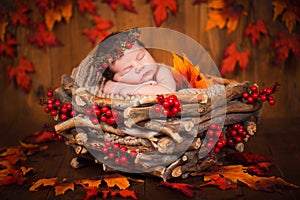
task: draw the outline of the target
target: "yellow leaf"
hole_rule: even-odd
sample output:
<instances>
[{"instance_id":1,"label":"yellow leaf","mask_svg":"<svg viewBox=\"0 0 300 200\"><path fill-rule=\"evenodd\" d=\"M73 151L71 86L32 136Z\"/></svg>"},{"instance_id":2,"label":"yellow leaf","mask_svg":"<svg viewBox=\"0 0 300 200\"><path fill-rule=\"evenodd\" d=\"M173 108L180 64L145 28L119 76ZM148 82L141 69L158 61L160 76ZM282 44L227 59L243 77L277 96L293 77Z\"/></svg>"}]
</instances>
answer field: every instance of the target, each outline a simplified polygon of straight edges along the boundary
<instances>
[{"instance_id":1,"label":"yellow leaf","mask_svg":"<svg viewBox=\"0 0 300 200\"><path fill-rule=\"evenodd\" d=\"M4 21L0 21L0 41L4 42L6 30L6 26L8 25L8 22Z\"/></svg>"},{"instance_id":2,"label":"yellow leaf","mask_svg":"<svg viewBox=\"0 0 300 200\"><path fill-rule=\"evenodd\" d=\"M79 180L77 180L76 179L75 184L89 187L98 187L101 183L103 181L99 180L83 179Z\"/></svg>"},{"instance_id":3,"label":"yellow leaf","mask_svg":"<svg viewBox=\"0 0 300 200\"><path fill-rule=\"evenodd\" d=\"M0 150L1 153L0 154L0 157L4 157L18 153L20 151L20 147L16 146L12 146L14 147L2 148Z\"/></svg>"},{"instance_id":4,"label":"yellow leaf","mask_svg":"<svg viewBox=\"0 0 300 200\"><path fill-rule=\"evenodd\" d=\"M69 23L72 15L72 3L73 2L69 1L67 2L65 3L67 4L62 5L61 8L60 7L62 17L66 20L67 23Z\"/></svg>"},{"instance_id":5,"label":"yellow leaf","mask_svg":"<svg viewBox=\"0 0 300 200\"><path fill-rule=\"evenodd\" d=\"M21 166L20 169L23 175L25 176L28 172L33 171L33 168L31 167L27 168L23 166Z\"/></svg>"},{"instance_id":6,"label":"yellow leaf","mask_svg":"<svg viewBox=\"0 0 300 200\"><path fill-rule=\"evenodd\" d=\"M287 10L287 11L283 13L282 17L282 21L284 21L289 33L291 33L295 24L296 24L296 17L293 11L289 10Z\"/></svg>"},{"instance_id":7,"label":"yellow leaf","mask_svg":"<svg viewBox=\"0 0 300 200\"><path fill-rule=\"evenodd\" d=\"M53 28L56 21L58 22L61 21L62 17L60 11L56 9L48 9L47 11L46 9L45 16L45 23L49 31L51 31Z\"/></svg>"},{"instance_id":8,"label":"yellow leaf","mask_svg":"<svg viewBox=\"0 0 300 200\"><path fill-rule=\"evenodd\" d=\"M38 181L34 182L32 186L29 189L29 191L38 191L37 188L41 186L54 186L56 184L57 180L57 178L51 178L47 179L39 179Z\"/></svg>"},{"instance_id":9,"label":"yellow leaf","mask_svg":"<svg viewBox=\"0 0 300 200\"><path fill-rule=\"evenodd\" d=\"M56 185L55 188L55 196L61 195L65 193L66 191L70 189L70 190L74 191L74 183L72 182L68 183L64 183L60 185Z\"/></svg>"},{"instance_id":10,"label":"yellow leaf","mask_svg":"<svg viewBox=\"0 0 300 200\"><path fill-rule=\"evenodd\" d=\"M117 186L120 190L125 189L129 187L130 185L130 184L127 178L121 175L117 174L115 174L115 175L104 178L104 180L107 184L108 187L112 187Z\"/></svg>"}]
</instances>

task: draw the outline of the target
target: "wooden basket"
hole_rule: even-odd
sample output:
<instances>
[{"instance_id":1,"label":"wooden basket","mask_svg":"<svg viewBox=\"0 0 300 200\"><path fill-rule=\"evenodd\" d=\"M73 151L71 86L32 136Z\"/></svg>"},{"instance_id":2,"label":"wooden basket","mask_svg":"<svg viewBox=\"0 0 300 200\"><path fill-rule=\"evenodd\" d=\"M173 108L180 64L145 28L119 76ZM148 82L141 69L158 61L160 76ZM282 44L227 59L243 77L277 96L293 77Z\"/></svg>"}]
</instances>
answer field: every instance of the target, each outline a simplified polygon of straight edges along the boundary
<instances>
[{"instance_id":1,"label":"wooden basket","mask_svg":"<svg viewBox=\"0 0 300 200\"><path fill-rule=\"evenodd\" d=\"M104 171L146 172L161 177L165 180L175 177L185 178L195 172L202 171L213 165L219 164L218 157L222 156L229 148L242 152L244 148L244 143L256 132L256 128L262 108L262 103L258 101L253 104L249 104L243 100L242 95L245 91L249 91L251 85L247 82L241 83L234 81L210 76L209 78L215 80L215 84L206 89L198 89L192 88L180 90L173 94L162 95L165 99L174 94L182 105L183 111L174 117L166 117L159 113L152 112L158 101L157 95L141 96L129 96L125 98L114 95L97 94L97 96L91 94L83 88L76 88L74 80L66 75L62 76L62 86L54 90L54 96L63 103L72 103L78 115L65 121L58 121L55 127L56 132L66 137L68 145L72 146L76 155L71 163L74 168L79 167L78 162L81 158L89 158L102 165ZM85 113L86 108L96 104L98 107L107 106L112 109L117 110L120 120L116 125L109 125L102 122L98 124L93 123ZM216 151L214 146L208 145L211 140L215 146L220 137L228 141L230 136L223 135L230 130L234 124L238 124L245 129L243 139L221 148L221 152ZM219 135L209 138L208 133L211 129ZM221 82L225 84L217 84Z\"/></svg>"}]
</instances>

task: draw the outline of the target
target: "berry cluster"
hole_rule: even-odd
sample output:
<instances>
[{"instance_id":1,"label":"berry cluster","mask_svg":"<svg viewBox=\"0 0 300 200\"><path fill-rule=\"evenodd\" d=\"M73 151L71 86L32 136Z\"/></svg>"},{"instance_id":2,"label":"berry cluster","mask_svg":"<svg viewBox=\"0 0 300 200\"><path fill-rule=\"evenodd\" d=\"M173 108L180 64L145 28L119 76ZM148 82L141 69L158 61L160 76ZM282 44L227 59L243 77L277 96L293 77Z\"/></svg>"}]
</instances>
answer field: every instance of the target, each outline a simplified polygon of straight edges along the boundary
<instances>
[{"instance_id":1,"label":"berry cluster","mask_svg":"<svg viewBox=\"0 0 300 200\"><path fill-rule=\"evenodd\" d=\"M47 93L47 95L48 99L44 102L42 104L47 106L43 109L46 113L50 113L52 117L58 116L59 120L64 121L76 115L76 111L72 109L72 104L61 103L61 101L57 100L53 95L53 91L49 90Z\"/></svg>"},{"instance_id":2,"label":"berry cluster","mask_svg":"<svg viewBox=\"0 0 300 200\"><path fill-rule=\"evenodd\" d=\"M264 88L259 90L257 86L255 85L253 85L250 87L250 91L246 92L245 91L242 95L245 100L249 103L252 104L258 101L264 102L267 101L270 105L274 105L275 103L275 101L272 95L274 93L278 90L280 84L276 83L274 85L269 88Z\"/></svg>"},{"instance_id":3,"label":"berry cluster","mask_svg":"<svg viewBox=\"0 0 300 200\"><path fill-rule=\"evenodd\" d=\"M96 125L97 124L101 122L105 123L109 125L116 125L118 119L120 119L119 114L120 113L116 110L112 110L110 107L106 106L94 105L85 109L85 114L88 116L92 123Z\"/></svg>"},{"instance_id":4,"label":"berry cluster","mask_svg":"<svg viewBox=\"0 0 300 200\"><path fill-rule=\"evenodd\" d=\"M171 117L175 117L177 114L177 113L182 111L182 106L176 95L171 95L165 98L163 95L157 95L157 98L158 104L154 106L154 112L158 113L162 113L165 116Z\"/></svg>"},{"instance_id":5,"label":"berry cluster","mask_svg":"<svg viewBox=\"0 0 300 200\"><path fill-rule=\"evenodd\" d=\"M134 166L137 167L136 165L132 165L134 164L134 160L137 154L138 153L134 150L129 151L126 146L120 146L120 144L116 143L112 143L108 141L106 141L102 150L103 155L104 153L104 159L109 161L114 164L123 167L128 167L133 168Z\"/></svg>"},{"instance_id":6,"label":"berry cluster","mask_svg":"<svg viewBox=\"0 0 300 200\"><path fill-rule=\"evenodd\" d=\"M206 132L206 136L208 139L208 141L206 145L208 149L215 148L212 150L216 153L219 153L223 147L225 147L227 143L226 139L224 139L224 133L222 132L222 128L220 125L213 123L212 123L209 128Z\"/></svg>"},{"instance_id":7,"label":"berry cluster","mask_svg":"<svg viewBox=\"0 0 300 200\"><path fill-rule=\"evenodd\" d=\"M248 134L244 127L240 123L236 123L228 127L228 130L225 135L226 135L228 145L230 146L234 146L235 144L240 143L242 142L245 137L246 139L247 134Z\"/></svg>"}]
</instances>

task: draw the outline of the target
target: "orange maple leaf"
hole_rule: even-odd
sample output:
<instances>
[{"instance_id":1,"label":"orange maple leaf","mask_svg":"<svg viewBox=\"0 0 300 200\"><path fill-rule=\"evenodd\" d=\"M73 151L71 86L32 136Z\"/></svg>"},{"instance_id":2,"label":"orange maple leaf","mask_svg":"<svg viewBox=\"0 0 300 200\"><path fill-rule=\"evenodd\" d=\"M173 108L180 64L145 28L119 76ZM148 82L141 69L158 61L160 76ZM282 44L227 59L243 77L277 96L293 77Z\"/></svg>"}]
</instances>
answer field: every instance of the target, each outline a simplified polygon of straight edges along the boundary
<instances>
[{"instance_id":1,"label":"orange maple leaf","mask_svg":"<svg viewBox=\"0 0 300 200\"><path fill-rule=\"evenodd\" d=\"M217 186L221 189L223 190L232 189L236 189L237 187L237 185L233 183L229 179L222 177L219 175L212 175L211 178L212 181L199 185L198 187L202 187L209 186L214 185L212 186Z\"/></svg>"},{"instance_id":2,"label":"orange maple leaf","mask_svg":"<svg viewBox=\"0 0 300 200\"><path fill-rule=\"evenodd\" d=\"M8 185L13 183L17 183L22 181L21 179L19 170L17 170L13 164L6 160L1 160L0 163L0 186L3 185Z\"/></svg>"},{"instance_id":3,"label":"orange maple leaf","mask_svg":"<svg viewBox=\"0 0 300 200\"><path fill-rule=\"evenodd\" d=\"M15 58L15 49L14 47L20 43L9 34L6 34L5 38L5 42L4 43L0 42L0 56L4 55L4 54L13 58L14 56Z\"/></svg>"},{"instance_id":4,"label":"orange maple leaf","mask_svg":"<svg viewBox=\"0 0 300 200\"><path fill-rule=\"evenodd\" d=\"M63 17L68 24L72 15L72 3L70 0L66 0L64 1L57 1L52 7L47 9L45 12L45 23L49 31L50 31L53 29L54 25L56 22L60 22Z\"/></svg>"},{"instance_id":5,"label":"orange maple leaf","mask_svg":"<svg viewBox=\"0 0 300 200\"><path fill-rule=\"evenodd\" d=\"M263 20L258 20L256 23L256 24L249 23L249 24L245 30L244 35L247 36L251 36L251 41L254 46L258 45L257 44L257 42L260 38L262 33L263 34L268 34L268 32L266 28Z\"/></svg>"},{"instance_id":6,"label":"orange maple leaf","mask_svg":"<svg viewBox=\"0 0 300 200\"><path fill-rule=\"evenodd\" d=\"M110 8L115 12L117 8L118 3L119 4L126 10L133 13L137 13L137 12L134 6L133 5L133 1L131 0L102 0L102 2L109 4Z\"/></svg>"},{"instance_id":7,"label":"orange maple leaf","mask_svg":"<svg viewBox=\"0 0 300 200\"><path fill-rule=\"evenodd\" d=\"M246 50L243 52L241 52L237 51L236 47L236 43L234 41L225 49L224 53L225 59L223 59L221 69L221 73L222 75L228 72L232 72L234 69L237 63L239 64L241 70L244 70L247 66L249 62L249 58L248 58L251 53L251 51L250 50Z\"/></svg>"},{"instance_id":8,"label":"orange maple leaf","mask_svg":"<svg viewBox=\"0 0 300 200\"><path fill-rule=\"evenodd\" d=\"M81 180L77 180L76 179L75 184L84 186L85 187L97 187L101 184L102 180L98 180L86 179L79 179Z\"/></svg>"},{"instance_id":9,"label":"orange maple leaf","mask_svg":"<svg viewBox=\"0 0 300 200\"><path fill-rule=\"evenodd\" d=\"M10 12L10 18L13 25L16 26L17 24L21 24L27 26L29 25L29 19L27 15L31 10L25 5L20 3L21 2L17 2L17 8L16 12Z\"/></svg>"},{"instance_id":10,"label":"orange maple leaf","mask_svg":"<svg viewBox=\"0 0 300 200\"><path fill-rule=\"evenodd\" d=\"M84 13L86 11L94 15L96 14L96 4L92 1L94 0L77 0L77 3L79 7L79 11L82 13Z\"/></svg>"},{"instance_id":11,"label":"orange maple leaf","mask_svg":"<svg viewBox=\"0 0 300 200\"><path fill-rule=\"evenodd\" d=\"M93 19L94 19L95 26L93 28L89 29L85 29L83 30L83 34L87 35L87 36L92 44L93 45L97 42L99 42L103 40L103 39L111 33L105 31L113 26L113 25L111 21L107 19L101 19L99 16L95 15Z\"/></svg>"},{"instance_id":12,"label":"orange maple leaf","mask_svg":"<svg viewBox=\"0 0 300 200\"><path fill-rule=\"evenodd\" d=\"M55 188L55 196L61 195L65 193L67 190L71 190L74 191L74 183L72 182L68 182L66 183L62 183L54 186Z\"/></svg>"},{"instance_id":13,"label":"orange maple leaf","mask_svg":"<svg viewBox=\"0 0 300 200\"><path fill-rule=\"evenodd\" d=\"M43 187L50 186L54 186L57 182L57 178L50 178L46 179L39 179L38 181L34 182L32 186L29 189L29 191L38 191L38 188L41 186L45 186Z\"/></svg>"},{"instance_id":14,"label":"orange maple leaf","mask_svg":"<svg viewBox=\"0 0 300 200\"><path fill-rule=\"evenodd\" d=\"M151 5L152 9L154 10L153 13L154 18L156 25L157 26L159 27L167 18L167 9L169 9L173 15L176 15L178 7L176 0L165 0L163 1L159 0L152 0Z\"/></svg>"},{"instance_id":15,"label":"orange maple leaf","mask_svg":"<svg viewBox=\"0 0 300 200\"><path fill-rule=\"evenodd\" d=\"M280 14L281 16L281 20L286 23L285 24L290 34L296 24L296 21L300 22L300 18L299 16L300 10L299 3L297 6L297 0L296 2L284 0L273 0L272 4L273 6L274 15L273 16L273 21L275 21Z\"/></svg>"},{"instance_id":16,"label":"orange maple leaf","mask_svg":"<svg viewBox=\"0 0 300 200\"><path fill-rule=\"evenodd\" d=\"M290 50L293 52L296 57L299 57L300 55L300 36L299 34L295 34L289 37L287 35L284 31L280 31L279 33L279 37L274 42L274 46L277 50L276 51L276 63L277 65L287 59L289 55Z\"/></svg>"},{"instance_id":17,"label":"orange maple leaf","mask_svg":"<svg viewBox=\"0 0 300 200\"><path fill-rule=\"evenodd\" d=\"M226 26L228 30L227 31L228 34L235 30L236 29L239 22L239 17L240 19L241 14L246 15L248 14L246 10L244 9L242 5L236 3L235 0L229 0L231 1L223 0L214 0L208 4L208 8L209 8L213 9L208 13L209 18L206 25L206 31L207 31L213 28L217 27L220 29L224 28Z\"/></svg>"},{"instance_id":18,"label":"orange maple leaf","mask_svg":"<svg viewBox=\"0 0 300 200\"><path fill-rule=\"evenodd\" d=\"M15 77L17 85L23 89L24 91L28 92L30 88L31 83L31 79L29 75L26 73L35 72L35 69L30 61L26 60L24 57L20 56L18 60L19 60L19 64L15 67L7 66L7 71L9 82L11 82Z\"/></svg>"},{"instance_id":19,"label":"orange maple leaf","mask_svg":"<svg viewBox=\"0 0 300 200\"><path fill-rule=\"evenodd\" d=\"M210 82L206 79L205 75L199 72L198 67L199 66L194 66L188 59L184 54L183 59L174 53L172 53L173 57L173 66L172 70L176 81L177 83L177 88L182 87L182 85L185 85L184 81L185 83L186 81L189 87L198 88L207 88L210 84Z\"/></svg>"},{"instance_id":20,"label":"orange maple leaf","mask_svg":"<svg viewBox=\"0 0 300 200\"><path fill-rule=\"evenodd\" d=\"M272 192L277 191L281 191L281 189L286 188L299 188L299 187L293 184L288 183L281 178L272 176L270 177L265 177L253 176L249 174L246 172L247 168L241 165L227 165L229 166L224 166L218 167L220 166L211 167L209 172L197 172L192 175L204 175L204 181L212 181L214 180L216 176L221 176L229 180L234 183L242 182L252 189L257 190Z\"/></svg>"},{"instance_id":21,"label":"orange maple leaf","mask_svg":"<svg viewBox=\"0 0 300 200\"><path fill-rule=\"evenodd\" d=\"M112 187L116 186L120 189L122 190L123 189L127 189L130 185L130 184L127 178L121 175L117 174L113 174L113 175L105 177L103 179L106 183L108 187Z\"/></svg>"}]
</instances>

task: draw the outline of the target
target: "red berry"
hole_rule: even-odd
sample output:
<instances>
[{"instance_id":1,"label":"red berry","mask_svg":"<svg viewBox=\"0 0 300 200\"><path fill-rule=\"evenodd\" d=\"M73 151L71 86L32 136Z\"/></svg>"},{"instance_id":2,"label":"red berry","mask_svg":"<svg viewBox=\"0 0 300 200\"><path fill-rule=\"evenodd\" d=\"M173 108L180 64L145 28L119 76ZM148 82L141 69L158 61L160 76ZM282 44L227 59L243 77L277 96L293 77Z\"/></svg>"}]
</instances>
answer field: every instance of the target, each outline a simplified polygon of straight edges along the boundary
<instances>
[{"instance_id":1,"label":"red berry","mask_svg":"<svg viewBox=\"0 0 300 200\"><path fill-rule=\"evenodd\" d=\"M227 142L225 139L221 139L220 142L222 143L223 147L226 146Z\"/></svg>"},{"instance_id":2,"label":"red berry","mask_svg":"<svg viewBox=\"0 0 300 200\"><path fill-rule=\"evenodd\" d=\"M51 138L55 139L57 136L58 135L54 132L51 133Z\"/></svg>"},{"instance_id":3,"label":"red berry","mask_svg":"<svg viewBox=\"0 0 300 200\"><path fill-rule=\"evenodd\" d=\"M72 110L73 108L72 104L67 104L67 108L68 110Z\"/></svg>"},{"instance_id":4,"label":"red berry","mask_svg":"<svg viewBox=\"0 0 300 200\"><path fill-rule=\"evenodd\" d=\"M107 118L106 122L108 125L112 125L116 123L116 121L114 117L111 117Z\"/></svg>"},{"instance_id":5,"label":"red berry","mask_svg":"<svg viewBox=\"0 0 300 200\"><path fill-rule=\"evenodd\" d=\"M100 109L102 114L103 113L104 113L108 110L110 109L106 106L104 106Z\"/></svg>"},{"instance_id":6,"label":"red berry","mask_svg":"<svg viewBox=\"0 0 300 200\"><path fill-rule=\"evenodd\" d=\"M103 68L107 68L109 65L109 63L107 62L103 62L102 65Z\"/></svg>"},{"instance_id":7,"label":"red berry","mask_svg":"<svg viewBox=\"0 0 300 200\"><path fill-rule=\"evenodd\" d=\"M128 160L126 156L124 155L120 157L120 159L121 163L125 164L126 162L127 164Z\"/></svg>"},{"instance_id":8,"label":"red berry","mask_svg":"<svg viewBox=\"0 0 300 200\"><path fill-rule=\"evenodd\" d=\"M60 109L61 113L67 113L68 111L69 110L65 107L63 107Z\"/></svg>"},{"instance_id":9,"label":"red berry","mask_svg":"<svg viewBox=\"0 0 300 200\"><path fill-rule=\"evenodd\" d=\"M242 95L244 99L247 99L249 95L249 93L248 92L244 92Z\"/></svg>"},{"instance_id":10,"label":"red berry","mask_svg":"<svg viewBox=\"0 0 300 200\"><path fill-rule=\"evenodd\" d=\"M241 134L243 133L244 129L245 128L241 127L237 130L238 134L242 135Z\"/></svg>"},{"instance_id":11,"label":"red berry","mask_svg":"<svg viewBox=\"0 0 300 200\"><path fill-rule=\"evenodd\" d=\"M222 127L221 126L217 124L216 130L221 131Z\"/></svg>"},{"instance_id":12,"label":"red berry","mask_svg":"<svg viewBox=\"0 0 300 200\"><path fill-rule=\"evenodd\" d=\"M179 108L177 107L173 107L171 111L172 115L176 116L179 111Z\"/></svg>"},{"instance_id":13,"label":"red berry","mask_svg":"<svg viewBox=\"0 0 300 200\"><path fill-rule=\"evenodd\" d=\"M85 114L88 116L91 116L92 112L90 108L86 108L85 110Z\"/></svg>"},{"instance_id":14,"label":"red berry","mask_svg":"<svg viewBox=\"0 0 300 200\"><path fill-rule=\"evenodd\" d=\"M54 104L57 108L58 107L61 105L61 102L57 100L57 102L56 100Z\"/></svg>"},{"instance_id":15,"label":"red berry","mask_svg":"<svg viewBox=\"0 0 300 200\"><path fill-rule=\"evenodd\" d=\"M57 111L56 110L52 110L51 113L52 116L56 116L57 115Z\"/></svg>"},{"instance_id":16,"label":"red berry","mask_svg":"<svg viewBox=\"0 0 300 200\"><path fill-rule=\"evenodd\" d=\"M234 141L232 139L228 139L227 143L228 143L229 146L233 146L234 145Z\"/></svg>"},{"instance_id":17,"label":"red berry","mask_svg":"<svg viewBox=\"0 0 300 200\"><path fill-rule=\"evenodd\" d=\"M120 163L120 158L115 158L114 163L117 165L121 164Z\"/></svg>"},{"instance_id":18,"label":"red berry","mask_svg":"<svg viewBox=\"0 0 300 200\"><path fill-rule=\"evenodd\" d=\"M220 141L218 141L216 145L218 148L222 148L223 147L223 143Z\"/></svg>"},{"instance_id":19,"label":"red berry","mask_svg":"<svg viewBox=\"0 0 300 200\"><path fill-rule=\"evenodd\" d=\"M256 93L258 89L257 86L253 85L250 87L250 90L254 93L255 91Z\"/></svg>"},{"instance_id":20,"label":"red berry","mask_svg":"<svg viewBox=\"0 0 300 200\"><path fill-rule=\"evenodd\" d=\"M110 141L106 141L105 143L105 147L110 147L111 146L111 142Z\"/></svg>"},{"instance_id":21,"label":"red berry","mask_svg":"<svg viewBox=\"0 0 300 200\"><path fill-rule=\"evenodd\" d=\"M242 142L242 137L238 136L235 138L236 143L238 143Z\"/></svg>"},{"instance_id":22,"label":"red berry","mask_svg":"<svg viewBox=\"0 0 300 200\"><path fill-rule=\"evenodd\" d=\"M109 152L109 148L107 147L103 147L102 149L102 153L107 154Z\"/></svg>"},{"instance_id":23,"label":"red berry","mask_svg":"<svg viewBox=\"0 0 300 200\"><path fill-rule=\"evenodd\" d=\"M267 100L267 99L266 95L261 95L260 98L261 101L263 102Z\"/></svg>"},{"instance_id":24,"label":"red berry","mask_svg":"<svg viewBox=\"0 0 300 200\"><path fill-rule=\"evenodd\" d=\"M127 147L125 146L121 146L120 149L121 152L126 152L127 151Z\"/></svg>"},{"instance_id":25,"label":"red berry","mask_svg":"<svg viewBox=\"0 0 300 200\"><path fill-rule=\"evenodd\" d=\"M173 106L176 107L178 107L178 109L181 105L179 100L177 99L176 98L173 102Z\"/></svg>"},{"instance_id":26,"label":"red berry","mask_svg":"<svg viewBox=\"0 0 300 200\"><path fill-rule=\"evenodd\" d=\"M91 122L95 125L96 125L100 122L98 122L98 118L94 117L91 119Z\"/></svg>"},{"instance_id":27,"label":"red berry","mask_svg":"<svg viewBox=\"0 0 300 200\"><path fill-rule=\"evenodd\" d=\"M272 91L273 90L269 88L267 89L266 90L266 94L269 95L273 93Z\"/></svg>"},{"instance_id":28,"label":"red berry","mask_svg":"<svg viewBox=\"0 0 300 200\"><path fill-rule=\"evenodd\" d=\"M236 130L232 130L231 133L232 138L233 137L237 136L237 131Z\"/></svg>"},{"instance_id":29,"label":"red berry","mask_svg":"<svg viewBox=\"0 0 300 200\"><path fill-rule=\"evenodd\" d=\"M239 130L240 124L236 123L238 124L234 124L233 127L233 129L237 130L238 128Z\"/></svg>"},{"instance_id":30,"label":"red berry","mask_svg":"<svg viewBox=\"0 0 300 200\"><path fill-rule=\"evenodd\" d=\"M207 142L207 148L213 148L214 147L214 143L212 142Z\"/></svg>"},{"instance_id":31,"label":"red berry","mask_svg":"<svg viewBox=\"0 0 300 200\"><path fill-rule=\"evenodd\" d=\"M116 155L112 152L111 151L108 155L109 160L110 159L113 159L115 156Z\"/></svg>"},{"instance_id":32,"label":"red berry","mask_svg":"<svg viewBox=\"0 0 300 200\"><path fill-rule=\"evenodd\" d=\"M55 102L51 99L48 99L47 102L47 104L53 104Z\"/></svg>"},{"instance_id":33,"label":"red berry","mask_svg":"<svg viewBox=\"0 0 300 200\"><path fill-rule=\"evenodd\" d=\"M48 106L44 108L44 111L47 113L49 113L51 110Z\"/></svg>"},{"instance_id":34,"label":"red berry","mask_svg":"<svg viewBox=\"0 0 300 200\"><path fill-rule=\"evenodd\" d=\"M258 99L259 96L258 93L254 92L255 93L251 93L253 94L251 95L253 99Z\"/></svg>"},{"instance_id":35,"label":"red berry","mask_svg":"<svg viewBox=\"0 0 300 200\"><path fill-rule=\"evenodd\" d=\"M76 115L76 111L74 110L72 110L70 114L71 116L75 117Z\"/></svg>"},{"instance_id":36,"label":"red berry","mask_svg":"<svg viewBox=\"0 0 300 200\"><path fill-rule=\"evenodd\" d=\"M170 95L168 98L173 100L177 100L177 96L175 95Z\"/></svg>"},{"instance_id":37,"label":"red berry","mask_svg":"<svg viewBox=\"0 0 300 200\"><path fill-rule=\"evenodd\" d=\"M112 116L115 118L117 118L119 114L120 113L116 110L112 110Z\"/></svg>"},{"instance_id":38,"label":"red berry","mask_svg":"<svg viewBox=\"0 0 300 200\"><path fill-rule=\"evenodd\" d=\"M52 97L53 96L53 92L52 91L48 91L47 94L48 97Z\"/></svg>"},{"instance_id":39,"label":"red berry","mask_svg":"<svg viewBox=\"0 0 300 200\"><path fill-rule=\"evenodd\" d=\"M162 106L158 104L153 107L154 112L159 113L161 112L162 108Z\"/></svg>"},{"instance_id":40,"label":"red berry","mask_svg":"<svg viewBox=\"0 0 300 200\"><path fill-rule=\"evenodd\" d=\"M206 134L207 136L212 137L214 135L214 131L210 129L206 132Z\"/></svg>"},{"instance_id":41,"label":"red berry","mask_svg":"<svg viewBox=\"0 0 300 200\"><path fill-rule=\"evenodd\" d=\"M157 95L158 104L162 104L162 103L164 100L164 96L162 95Z\"/></svg>"},{"instance_id":42,"label":"red berry","mask_svg":"<svg viewBox=\"0 0 300 200\"><path fill-rule=\"evenodd\" d=\"M112 111L111 110L107 110L105 113L106 118L107 117L111 117L112 115Z\"/></svg>"},{"instance_id":43,"label":"red berry","mask_svg":"<svg viewBox=\"0 0 300 200\"><path fill-rule=\"evenodd\" d=\"M275 100L274 99L270 99L269 101L268 99L268 102L270 105L274 105L275 104Z\"/></svg>"},{"instance_id":44,"label":"red berry","mask_svg":"<svg viewBox=\"0 0 300 200\"><path fill-rule=\"evenodd\" d=\"M217 129L217 124L212 123L210 126L210 129L215 130Z\"/></svg>"},{"instance_id":45,"label":"red berry","mask_svg":"<svg viewBox=\"0 0 300 200\"><path fill-rule=\"evenodd\" d=\"M254 101L253 97L249 96L247 99L248 103L253 104L254 102Z\"/></svg>"},{"instance_id":46,"label":"red berry","mask_svg":"<svg viewBox=\"0 0 300 200\"><path fill-rule=\"evenodd\" d=\"M98 105L93 105L92 108L94 110L99 109Z\"/></svg>"},{"instance_id":47,"label":"red berry","mask_svg":"<svg viewBox=\"0 0 300 200\"><path fill-rule=\"evenodd\" d=\"M169 110L165 109L162 111L162 113L164 116L168 116L169 114Z\"/></svg>"},{"instance_id":48,"label":"red berry","mask_svg":"<svg viewBox=\"0 0 300 200\"><path fill-rule=\"evenodd\" d=\"M101 111L98 109L94 109L94 113L97 117L98 116L101 114Z\"/></svg>"},{"instance_id":49,"label":"red berry","mask_svg":"<svg viewBox=\"0 0 300 200\"><path fill-rule=\"evenodd\" d=\"M244 139L247 135L247 131L244 130L241 135Z\"/></svg>"},{"instance_id":50,"label":"red berry","mask_svg":"<svg viewBox=\"0 0 300 200\"><path fill-rule=\"evenodd\" d=\"M67 108L67 105L69 104L63 103L62 106L63 107Z\"/></svg>"},{"instance_id":51,"label":"red berry","mask_svg":"<svg viewBox=\"0 0 300 200\"><path fill-rule=\"evenodd\" d=\"M219 138L223 138L224 137L224 133L222 131L219 136Z\"/></svg>"},{"instance_id":52,"label":"red berry","mask_svg":"<svg viewBox=\"0 0 300 200\"><path fill-rule=\"evenodd\" d=\"M169 106L172 106L174 103L174 99L172 99L168 98Z\"/></svg>"},{"instance_id":53,"label":"red berry","mask_svg":"<svg viewBox=\"0 0 300 200\"><path fill-rule=\"evenodd\" d=\"M215 153L219 153L220 152L220 148L215 148L214 151Z\"/></svg>"},{"instance_id":54,"label":"red berry","mask_svg":"<svg viewBox=\"0 0 300 200\"><path fill-rule=\"evenodd\" d=\"M60 120L64 121L68 119L68 116L66 114L62 114L59 116Z\"/></svg>"},{"instance_id":55,"label":"red berry","mask_svg":"<svg viewBox=\"0 0 300 200\"><path fill-rule=\"evenodd\" d=\"M51 110L55 108L53 104L47 104L47 107Z\"/></svg>"},{"instance_id":56,"label":"red berry","mask_svg":"<svg viewBox=\"0 0 300 200\"><path fill-rule=\"evenodd\" d=\"M130 42L126 42L125 45L126 50L127 49L131 49L132 47L132 43Z\"/></svg>"},{"instance_id":57,"label":"red berry","mask_svg":"<svg viewBox=\"0 0 300 200\"><path fill-rule=\"evenodd\" d=\"M101 122L106 122L107 120L108 119L104 116L101 116L100 119Z\"/></svg>"},{"instance_id":58,"label":"red berry","mask_svg":"<svg viewBox=\"0 0 300 200\"><path fill-rule=\"evenodd\" d=\"M268 101L274 98L272 97L274 96L268 96L267 99Z\"/></svg>"},{"instance_id":59,"label":"red berry","mask_svg":"<svg viewBox=\"0 0 300 200\"><path fill-rule=\"evenodd\" d=\"M162 104L162 105L164 108L168 108L170 106L169 101L165 99Z\"/></svg>"},{"instance_id":60,"label":"red berry","mask_svg":"<svg viewBox=\"0 0 300 200\"><path fill-rule=\"evenodd\" d=\"M113 148L113 149L118 150L119 150L120 146L120 144L118 143L114 143Z\"/></svg>"},{"instance_id":61,"label":"red berry","mask_svg":"<svg viewBox=\"0 0 300 200\"><path fill-rule=\"evenodd\" d=\"M263 88L262 90L261 88L259 91L259 94L263 94L264 92Z\"/></svg>"},{"instance_id":62,"label":"red berry","mask_svg":"<svg viewBox=\"0 0 300 200\"><path fill-rule=\"evenodd\" d=\"M59 142L60 141L63 139L63 136L59 134L59 136L58 134L56 138Z\"/></svg>"},{"instance_id":63,"label":"red berry","mask_svg":"<svg viewBox=\"0 0 300 200\"><path fill-rule=\"evenodd\" d=\"M130 157L134 158L135 156L136 158L137 152L135 150L131 150L130 153Z\"/></svg>"}]
</instances>

